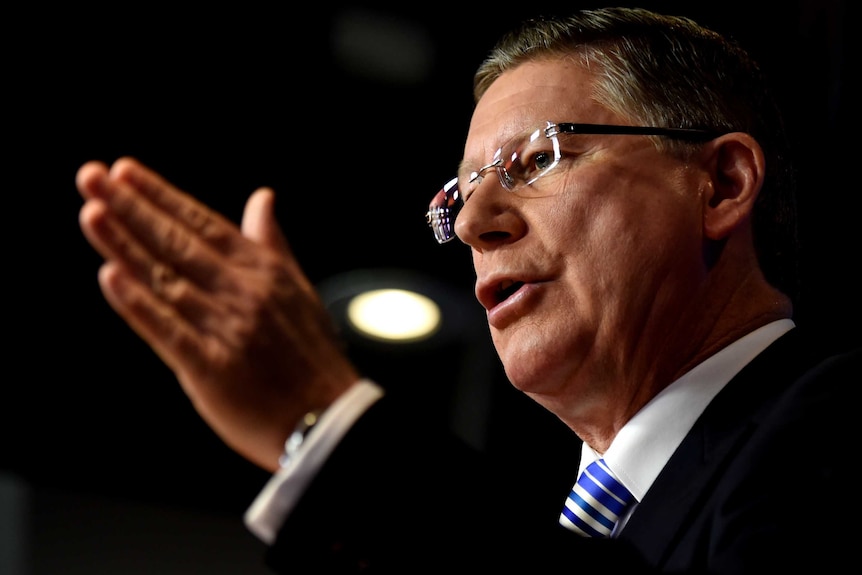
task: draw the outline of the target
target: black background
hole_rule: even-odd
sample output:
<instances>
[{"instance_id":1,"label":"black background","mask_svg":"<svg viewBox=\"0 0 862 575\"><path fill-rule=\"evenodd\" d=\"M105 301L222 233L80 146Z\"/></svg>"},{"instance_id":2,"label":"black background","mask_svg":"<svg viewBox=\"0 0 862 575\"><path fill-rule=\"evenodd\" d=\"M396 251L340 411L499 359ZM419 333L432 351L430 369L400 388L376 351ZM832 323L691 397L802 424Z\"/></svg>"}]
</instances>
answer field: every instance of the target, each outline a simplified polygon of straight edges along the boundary
<instances>
[{"instance_id":1,"label":"black background","mask_svg":"<svg viewBox=\"0 0 862 575\"><path fill-rule=\"evenodd\" d=\"M122 8L30 8L13 14L6 23L14 41L6 55L6 205L6 369L3 377L4 467L33 485L118 495L135 500L237 512L244 510L268 476L225 448L197 416L171 374L106 305L95 282L100 259L84 240L76 221L81 202L73 185L76 168L87 160L134 155L238 223L247 194L262 184L276 188L279 217L301 263L316 284L355 269L405 269L439 281L457 297L472 301L472 277L468 250L460 245L437 246L423 220L427 201L457 165L472 106L472 72L501 31L524 16L561 10L561 2L512 9L500 3L382 5L355 3L309 5L300 10L231 5L190 10L126 2ZM741 41L759 58L774 82L787 115L800 167L801 234L804 244L803 293L796 312L799 323L826 330L824 344L846 347L859 341L859 200L856 116L850 114L850 72L858 69L848 50L846 2L806 0L772 8L735 0L720 2L642 2L643 6L689 15ZM423 75L406 80L345 66L332 44L339 21L360 8L377 18L403 23L429 43L433 57ZM483 377L491 380L504 415L491 420L493 446L545 461L546 453L571 438L540 439L560 431L557 423L508 388L495 359L486 360L490 344L483 326L471 351L485 358ZM438 370L424 367L444 357L450 369L462 370L464 346L450 343L440 354L353 349L358 363L384 382L407 378L419 390L449 389Z\"/></svg>"}]
</instances>

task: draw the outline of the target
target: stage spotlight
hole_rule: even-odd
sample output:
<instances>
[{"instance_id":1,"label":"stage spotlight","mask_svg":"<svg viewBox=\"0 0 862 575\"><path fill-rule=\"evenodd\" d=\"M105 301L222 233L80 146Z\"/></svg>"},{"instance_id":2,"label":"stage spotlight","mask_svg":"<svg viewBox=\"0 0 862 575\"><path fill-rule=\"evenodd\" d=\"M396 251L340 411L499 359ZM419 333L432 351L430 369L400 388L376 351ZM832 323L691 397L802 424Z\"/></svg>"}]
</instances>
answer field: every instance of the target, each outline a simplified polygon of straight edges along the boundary
<instances>
[{"instance_id":1,"label":"stage spotlight","mask_svg":"<svg viewBox=\"0 0 862 575\"><path fill-rule=\"evenodd\" d=\"M353 327L369 337L390 341L410 342L427 338L439 329L441 320L440 308L432 299L414 291L390 288L372 290L354 296L348 303L346 313L347 319Z\"/></svg>"},{"instance_id":2,"label":"stage spotlight","mask_svg":"<svg viewBox=\"0 0 862 575\"><path fill-rule=\"evenodd\" d=\"M471 287L467 286L461 291L414 271L395 269L363 269L346 272L328 279L317 287L325 304L342 330L351 341L364 345L401 345L412 344L428 347L464 340L467 335L475 335L484 325L479 306L473 305Z\"/></svg>"},{"instance_id":3,"label":"stage spotlight","mask_svg":"<svg viewBox=\"0 0 862 575\"><path fill-rule=\"evenodd\" d=\"M478 447L484 445L489 429L488 410L492 400L493 386L500 374L500 365L491 345L483 308L475 301L471 284L453 285L411 270L397 269L358 269L338 274L318 284L318 292L345 340L347 351L361 373L384 387L388 393L398 393L420 403L430 412L439 414L464 440Z\"/></svg>"}]
</instances>

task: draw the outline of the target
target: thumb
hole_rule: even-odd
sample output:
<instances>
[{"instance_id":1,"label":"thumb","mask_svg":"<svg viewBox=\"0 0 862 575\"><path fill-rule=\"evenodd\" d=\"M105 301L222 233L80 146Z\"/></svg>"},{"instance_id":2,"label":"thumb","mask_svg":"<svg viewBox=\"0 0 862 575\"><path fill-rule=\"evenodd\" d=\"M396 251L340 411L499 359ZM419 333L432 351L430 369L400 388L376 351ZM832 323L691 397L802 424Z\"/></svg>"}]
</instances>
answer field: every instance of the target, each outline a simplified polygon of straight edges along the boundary
<instances>
[{"instance_id":1,"label":"thumb","mask_svg":"<svg viewBox=\"0 0 862 575\"><path fill-rule=\"evenodd\" d=\"M256 242L282 252L289 252L288 242L276 220L274 211L275 195L272 189L263 187L255 190L246 203L242 217L241 230L244 236Z\"/></svg>"}]
</instances>

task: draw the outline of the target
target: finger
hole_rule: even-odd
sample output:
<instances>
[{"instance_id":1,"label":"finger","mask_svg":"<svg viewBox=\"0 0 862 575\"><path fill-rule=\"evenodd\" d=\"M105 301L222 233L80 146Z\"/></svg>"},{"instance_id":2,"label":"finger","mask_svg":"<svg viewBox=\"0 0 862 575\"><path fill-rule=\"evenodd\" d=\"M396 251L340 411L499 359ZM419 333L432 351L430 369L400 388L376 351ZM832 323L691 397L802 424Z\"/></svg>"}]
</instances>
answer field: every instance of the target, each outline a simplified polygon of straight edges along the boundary
<instances>
[{"instance_id":1,"label":"finger","mask_svg":"<svg viewBox=\"0 0 862 575\"><path fill-rule=\"evenodd\" d=\"M243 235L257 244L266 246L276 251L279 262L287 267L292 277L307 290L314 289L305 277L304 272L296 261L287 239L278 223L275 213L275 195L272 189L264 187L255 191L249 198L245 206L241 223L241 230Z\"/></svg>"},{"instance_id":2,"label":"finger","mask_svg":"<svg viewBox=\"0 0 862 575\"><path fill-rule=\"evenodd\" d=\"M99 284L106 299L111 306L143 340L147 342L166 365L179 375L186 373L203 371L208 364L208 360L212 355L210 351L212 339L193 328L177 312L175 308L156 297L148 285L142 282L117 262L112 261L104 264L98 273Z\"/></svg>"},{"instance_id":3,"label":"finger","mask_svg":"<svg viewBox=\"0 0 862 575\"><path fill-rule=\"evenodd\" d=\"M137 208L148 204L151 208L160 210L167 216L186 228L218 251L230 253L235 242L245 245L247 240L243 238L235 225L132 158L125 157L116 161L109 169L102 162L88 162L77 171L76 182L80 193L86 199L102 199L121 218L128 219L125 223L134 234L142 229L148 231L154 220L139 221L131 218L141 211Z\"/></svg>"},{"instance_id":4,"label":"finger","mask_svg":"<svg viewBox=\"0 0 862 575\"><path fill-rule=\"evenodd\" d=\"M106 183L108 176L108 168L104 163L96 161L90 161L81 166L76 174L75 182L80 194L86 199L91 199L101 194L100 190Z\"/></svg>"},{"instance_id":5,"label":"finger","mask_svg":"<svg viewBox=\"0 0 862 575\"><path fill-rule=\"evenodd\" d=\"M85 202L79 213L79 220L80 226L89 243L107 260L116 262L133 273L141 281L146 282L152 275L152 268L156 262L152 255L113 217L105 202L99 199L93 199Z\"/></svg>"},{"instance_id":6,"label":"finger","mask_svg":"<svg viewBox=\"0 0 862 575\"><path fill-rule=\"evenodd\" d=\"M290 253L288 243L275 217L275 194L271 188L259 188L249 198L245 206L241 223L241 231L245 237L283 253Z\"/></svg>"},{"instance_id":7,"label":"finger","mask_svg":"<svg viewBox=\"0 0 862 575\"><path fill-rule=\"evenodd\" d=\"M232 310L237 308L236 296L221 294L221 302L217 302L213 296L200 290L198 286L166 264L155 259L121 226L111 218L111 214L101 200L89 200L81 210L81 226L88 240L106 260L114 262L141 283L138 289L148 289L153 297L170 306L191 326L202 332L216 332L219 325Z\"/></svg>"},{"instance_id":8,"label":"finger","mask_svg":"<svg viewBox=\"0 0 862 575\"><path fill-rule=\"evenodd\" d=\"M211 292L224 289L235 293L238 280L224 254L218 251L217 244L239 241L247 248L248 240L241 235L237 227L205 207L196 208L200 214L206 211L209 224L204 227L208 237L204 237L173 214L162 210L125 179L104 178L94 168L93 183L87 181L85 171L82 185L94 198L87 202L98 202L105 206L105 212L101 219L94 217L99 211L81 210L88 237L106 258L117 258L130 268L142 282L153 276L153 266L159 262L200 287ZM164 182L167 187L163 194L178 196L177 204L198 202ZM212 241L216 235L232 239L222 242Z\"/></svg>"},{"instance_id":9,"label":"finger","mask_svg":"<svg viewBox=\"0 0 862 575\"><path fill-rule=\"evenodd\" d=\"M224 253L230 253L236 242L242 243L242 237L236 228L235 224L178 188L158 174L131 158L126 157L116 161L110 168L109 177L112 182L125 185L134 190L156 208L169 215L183 226L208 243L215 249Z\"/></svg>"}]
</instances>

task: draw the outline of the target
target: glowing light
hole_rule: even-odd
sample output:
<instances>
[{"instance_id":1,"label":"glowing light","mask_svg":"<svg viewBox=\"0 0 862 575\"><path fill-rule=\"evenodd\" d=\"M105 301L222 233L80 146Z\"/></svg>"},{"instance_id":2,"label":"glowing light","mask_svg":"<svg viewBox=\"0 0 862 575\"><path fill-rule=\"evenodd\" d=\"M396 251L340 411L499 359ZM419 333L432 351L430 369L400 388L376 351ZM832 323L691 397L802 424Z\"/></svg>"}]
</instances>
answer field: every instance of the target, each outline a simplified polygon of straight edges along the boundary
<instances>
[{"instance_id":1,"label":"glowing light","mask_svg":"<svg viewBox=\"0 0 862 575\"><path fill-rule=\"evenodd\" d=\"M417 293L401 289L378 289L355 296L348 305L347 316L353 327L370 337L388 341L416 341L430 336L440 327L441 315L439 307L429 298Z\"/></svg>"}]
</instances>

